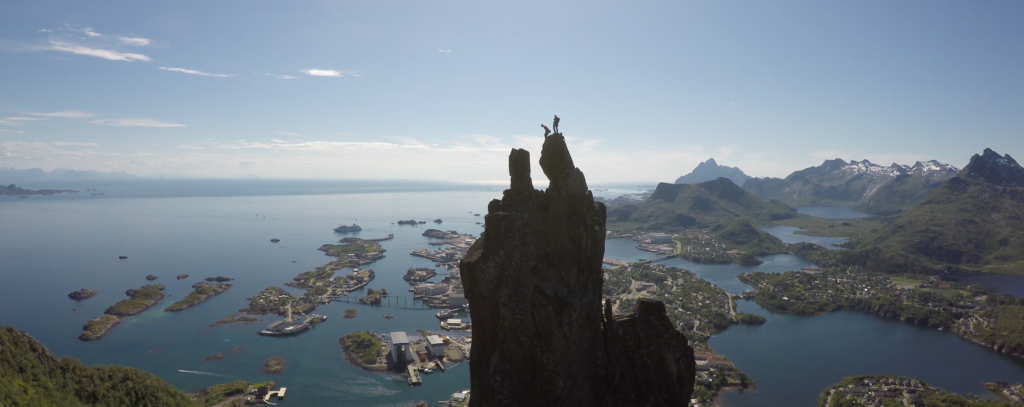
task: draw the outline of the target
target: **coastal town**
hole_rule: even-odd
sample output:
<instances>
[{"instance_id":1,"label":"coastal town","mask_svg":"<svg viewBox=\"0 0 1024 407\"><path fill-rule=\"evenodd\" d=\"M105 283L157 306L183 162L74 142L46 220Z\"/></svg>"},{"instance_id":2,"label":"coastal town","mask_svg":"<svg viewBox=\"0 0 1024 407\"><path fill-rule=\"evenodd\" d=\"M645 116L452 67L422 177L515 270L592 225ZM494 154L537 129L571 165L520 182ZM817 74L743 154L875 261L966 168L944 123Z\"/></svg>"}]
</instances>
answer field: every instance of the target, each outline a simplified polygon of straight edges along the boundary
<instances>
[{"instance_id":1,"label":"coastal town","mask_svg":"<svg viewBox=\"0 0 1024 407\"><path fill-rule=\"evenodd\" d=\"M696 380L690 406L713 406L723 390L755 388L754 382L733 362L710 347L707 340L734 324L764 324L764 316L736 312L736 299L754 300L768 308L805 316L847 308L873 312L951 331L979 343L996 329L1001 318L993 313L1005 299L988 295L980 287L928 277L878 275L811 267L792 273L743 273L738 279L754 288L736 297L689 271L645 261L630 262L605 258L603 298L611 303L613 314L630 313L640 298L663 301L671 323L686 336L695 352ZM273 321L257 333L266 336L295 335L326 321L326 317L313 313L319 307L337 300L372 306L385 306L392 297L406 296L436 310L439 332L356 332L339 339L346 361L365 370L400 374L411 387L427 384L431 374L443 372L469 359L472 346L472 325L458 265L478 237L453 231L430 229L422 233L436 249L420 248L409 254L432 261L435 267L410 267L400 278L409 284L409 295L370 287L379 274L366 266L385 257L386 250L379 244L395 235L379 239L343 238L336 244L324 244L318 249L336 260L295 276L283 285L306 290L299 296L274 285L247 299L249 306L211 325L257 322L257 315L279 315L285 319ZM609 237L634 239L637 249L661 255L654 260L675 257L706 263L733 263L745 253L706 230L687 230L679 234L645 233ZM863 384L830 388L823 405L875 405L891 398L905 405L916 405L929 394L944 394L941 389L931 389L917 380L907 383L861 378ZM131 311L105 313L85 327L83 339L99 338L126 316L159 302L161 285L129 290ZM193 285L194 292L167 309L177 311L193 307L231 287L230 278L217 276ZM991 384L991 391L1011 403L1020 399L1020 386ZM471 395L467 390L456 392L441 404L466 406ZM69 294L70 298L85 299L95 295L94 290L84 289ZM344 318L356 317L356 310L349 309ZM258 403L261 395L250 399ZM123 303L114 308L128 308Z\"/></svg>"},{"instance_id":2,"label":"coastal town","mask_svg":"<svg viewBox=\"0 0 1024 407\"><path fill-rule=\"evenodd\" d=\"M886 375L862 375L844 378L841 382L826 389L819 396L818 407L893 406L920 407L929 406L958 406L979 407L1022 403L1020 395L1021 384L1011 385L1005 382L995 383L986 383L986 387L1001 399L1003 403L982 399L975 395L962 396L928 384L922 380L906 377Z\"/></svg>"},{"instance_id":3,"label":"coastal town","mask_svg":"<svg viewBox=\"0 0 1024 407\"><path fill-rule=\"evenodd\" d=\"M1011 296L990 294L981 286L943 280L936 276L896 276L853 271L811 269L803 271L775 274L757 273L741 274L738 279L754 287L753 292L744 292L744 297L754 300L764 307L800 315L811 315L845 309L868 312L938 329L951 331L964 338L998 351L1020 357L1022 351L1012 344L1008 335L1022 324L1020 299Z\"/></svg>"}]
</instances>

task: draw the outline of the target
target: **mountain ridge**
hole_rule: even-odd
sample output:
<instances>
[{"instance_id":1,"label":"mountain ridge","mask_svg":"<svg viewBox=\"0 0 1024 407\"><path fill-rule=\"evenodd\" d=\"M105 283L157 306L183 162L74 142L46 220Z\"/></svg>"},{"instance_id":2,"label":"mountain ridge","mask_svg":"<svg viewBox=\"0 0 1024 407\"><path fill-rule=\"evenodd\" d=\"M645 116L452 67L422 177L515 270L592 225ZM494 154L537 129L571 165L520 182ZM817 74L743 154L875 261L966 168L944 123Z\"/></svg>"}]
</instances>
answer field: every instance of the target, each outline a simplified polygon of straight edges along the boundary
<instances>
[{"instance_id":1,"label":"mountain ridge","mask_svg":"<svg viewBox=\"0 0 1024 407\"><path fill-rule=\"evenodd\" d=\"M853 243L854 250L842 255L845 262L861 265L877 271L935 273L952 270L978 270L992 265L1024 270L1024 169L1008 155L1000 156L989 148L982 154L975 154L968 165L957 174L930 192L915 206L897 219L874 234Z\"/></svg>"},{"instance_id":2,"label":"mountain ridge","mask_svg":"<svg viewBox=\"0 0 1024 407\"><path fill-rule=\"evenodd\" d=\"M789 205L800 206L858 206L858 210L879 215L898 213L913 206L930 191L959 172L956 167L933 160L916 162L911 166L894 163L888 166L877 165L867 160L847 162L841 158L824 161L821 165L795 171L785 178L751 178L742 185L744 189L765 200L776 199ZM880 192L883 199L871 200Z\"/></svg>"}]
</instances>

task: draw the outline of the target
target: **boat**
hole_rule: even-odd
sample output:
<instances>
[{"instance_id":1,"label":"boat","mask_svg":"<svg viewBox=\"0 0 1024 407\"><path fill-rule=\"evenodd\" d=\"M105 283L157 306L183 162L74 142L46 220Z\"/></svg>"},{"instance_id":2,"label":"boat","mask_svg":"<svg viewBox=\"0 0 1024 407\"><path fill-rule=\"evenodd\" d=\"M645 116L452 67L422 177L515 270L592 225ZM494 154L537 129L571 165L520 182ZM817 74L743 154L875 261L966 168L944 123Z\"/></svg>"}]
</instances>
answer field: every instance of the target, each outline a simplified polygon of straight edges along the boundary
<instances>
[{"instance_id":1,"label":"boat","mask_svg":"<svg viewBox=\"0 0 1024 407\"><path fill-rule=\"evenodd\" d=\"M352 225L342 225L333 229L336 232L352 232L361 231L362 229L361 227L353 223Z\"/></svg>"},{"instance_id":2,"label":"boat","mask_svg":"<svg viewBox=\"0 0 1024 407\"><path fill-rule=\"evenodd\" d=\"M457 314L455 314L457 310L453 309L446 309L442 311L435 314L435 316L439 319L447 319L452 317L456 315Z\"/></svg>"},{"instance_id":3,"label":"boat","mask_svg":"<svg viewBox=\"0 0 1024 407\"><path fill-rule=\"evenodd\" d=\"M464 322L460 319L449 319L441 321L440 326L442 329L449 330L465 330L469 328L469 323Z\"/></svg>"}]
</instances>

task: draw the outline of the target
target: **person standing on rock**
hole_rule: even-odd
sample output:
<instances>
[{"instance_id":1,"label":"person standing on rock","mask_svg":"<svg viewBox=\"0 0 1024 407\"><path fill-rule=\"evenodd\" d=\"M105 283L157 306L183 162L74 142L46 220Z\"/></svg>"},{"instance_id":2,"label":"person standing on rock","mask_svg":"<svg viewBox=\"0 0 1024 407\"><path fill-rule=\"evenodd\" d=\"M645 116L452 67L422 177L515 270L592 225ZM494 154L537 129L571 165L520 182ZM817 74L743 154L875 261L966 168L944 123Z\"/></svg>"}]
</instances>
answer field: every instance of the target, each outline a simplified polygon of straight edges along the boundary
<instances>
[{"instance_id":1,"label":"person standing on rock","mask_svg":"<svg viewBox=\"0 0 1024 407\"><path fill-rule=\"evenodd\" d=\"M557 115L555 115L553 121L553 128L554 133L558 133L558 127L560 119L559 118Z\"/></svg>"},{"instance_id":2,"label":"person standing on rock","mask_svg":"<svg viewBox=\"0 0 1024 407\"><path fill-rule=\"evenodd\" d=\"M551 132L551 131L546 125L542 124L541 125L541 126L545 131L544 137L547 138Z\"/></svg>"}]
</instances>

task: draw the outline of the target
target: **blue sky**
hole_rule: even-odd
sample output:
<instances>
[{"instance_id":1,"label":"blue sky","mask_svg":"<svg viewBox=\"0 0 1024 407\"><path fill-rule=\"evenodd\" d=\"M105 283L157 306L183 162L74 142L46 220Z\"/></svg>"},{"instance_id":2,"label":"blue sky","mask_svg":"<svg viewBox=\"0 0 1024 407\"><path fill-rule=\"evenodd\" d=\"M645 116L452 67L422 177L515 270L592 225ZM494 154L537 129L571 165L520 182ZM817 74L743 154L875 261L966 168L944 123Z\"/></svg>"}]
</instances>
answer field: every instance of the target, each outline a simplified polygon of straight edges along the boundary
<instances>
[{"instance_id":1,"label":"blue sky","mask_svg":"<svg viewBox=\"0 0 1024 407\"><path fill-rule=\"evenodd\" d=\"M539 155L544 124L558 113L576 162L591 182L670 181L710 157L755 176L782 176L830 158L867 159L884 165L934 159L960 166L986 147L1020 157L1024 151L1024 1L864 1L468 2L452 1L280 2L258 1L101 2L36 0L0 2L0 167L112 171L175 177L372 178L507 182L507 150L519 146Z\"/></svg>"}]
</instances>

